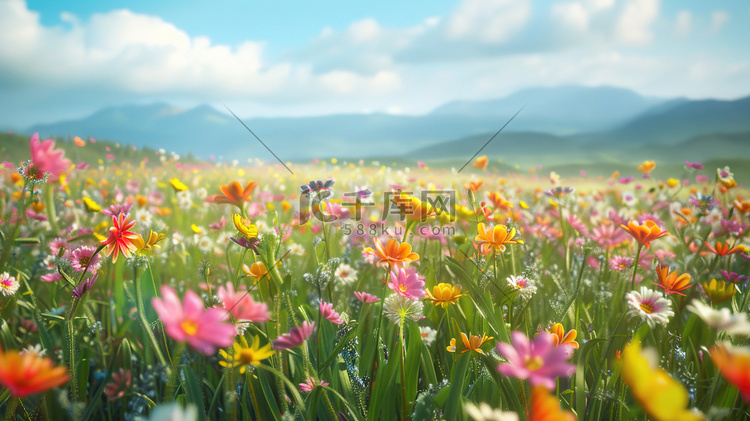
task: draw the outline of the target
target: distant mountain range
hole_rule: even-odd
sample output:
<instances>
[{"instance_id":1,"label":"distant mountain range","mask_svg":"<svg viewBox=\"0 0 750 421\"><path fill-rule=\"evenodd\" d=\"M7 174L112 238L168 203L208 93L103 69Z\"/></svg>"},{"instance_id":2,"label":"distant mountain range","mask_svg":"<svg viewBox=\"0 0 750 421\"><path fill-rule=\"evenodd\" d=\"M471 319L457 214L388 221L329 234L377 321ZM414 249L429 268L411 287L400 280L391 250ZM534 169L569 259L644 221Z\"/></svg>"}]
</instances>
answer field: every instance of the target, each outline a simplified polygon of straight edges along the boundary
<instances>
[{"instance_id":1,"label":"distant mountain range","mask_svg":"<svg viewBox=\"0 0 750 421\"><path fill-rule=\"evenodd\" d=\"M479 101L455 101L446 104L425 115L356 114L313 117L249 118L243 120L283 161L302 160L316 157L361 158L388 156L421 159L468 159L499 128L525 104L524 110L483 153L493 156L534 160L540 157L575 158L581 161L609 158L647 159L658 155L668 159L706 159L725 156L750 156L750 97L732 101L647 98L629 90L609 87L561 86L561 87L526 89L502 99ZM189 152L204 159L211 155L243 160L252 157L268 160L273 158L234 117L205 104L188 110L176 108L164 103L105 108L85 118L29 127L27 133L39 132L43 136L79 136L113 140L130 145L164 149L184 154ZM617 154L627 150L631 155Z\"/></svg>"}]
</instances>

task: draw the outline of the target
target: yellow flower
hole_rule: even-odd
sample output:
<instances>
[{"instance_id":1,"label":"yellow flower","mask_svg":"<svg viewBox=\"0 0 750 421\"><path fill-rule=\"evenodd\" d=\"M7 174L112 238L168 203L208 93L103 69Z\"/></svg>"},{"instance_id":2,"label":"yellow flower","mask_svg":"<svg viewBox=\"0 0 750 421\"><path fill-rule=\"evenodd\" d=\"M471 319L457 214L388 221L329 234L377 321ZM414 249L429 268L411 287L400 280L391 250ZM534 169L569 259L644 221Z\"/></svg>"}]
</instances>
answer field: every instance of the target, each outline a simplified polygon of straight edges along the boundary
<instances>
[{"instance_id":1,"label":"yellow flower","mask_svg":"<svg viewBox=\"0 0 750 421\"><path fill-rule=\"evenodd\" d=\"M733 283L724 281L718 281L713 279L709 282L704 282L701 284L705 293L713 304L718 304L726 301L732 298L736 292L735 286Z\"/></svg>"},{"instance_id":2,"label":"yellow flower","mask_svg":"<svg viewBox=\"0 0 750 421\"><path fill-rule=\"evenodd\" d=\"M673 178L669 178L667 181L667 186L671 188L678 186L680 184L679 180Z\"/></svg>"},{"instance_id":3,"label":"yellow flower","mask_svg":"<svg viewBox=\"0 0 750 421\"><path fill-rule=\"evenodd\" d=\"M176 192L189 190L188 189L186 185L176 178L173 178L169 180L169 182Z\"/></svg>"},{"instance_id":4,"label":"yellow flower","mask_svg":"<svg viewBox=\"0 0 750 421\"><path fill-rule=\"evenodd\" d=\"M243 271L248 275L253 277L256 284L261 279L268 273L268 271L263 262L254 262L251 266L243 265Z\"/></svg>"},{"instance_id":5,"label":"yellow flower","mask_svg":"<svg viewBox=\"0 0 750 421\"><path fill-rule=\"evenodd\" d=\"M260 347L260 340L258 336L253 336L253 343L250 347L244 336L240 336L240 343L234 343L231 349L231 354L223 350L218 350L222 360L218 363L224 367L235 367L240 366L240 373L244 374L247 365L258 365L263 360L267 359L275 353L270 343Z\"/></svg>"},{"instance_id":6,"label":"yellow flower","mask_svg":"<svg viewBox=\"0 0 750 421\"><path fill-rule=\"evenodd\" d=\"M499 224L492 227L485 228L484 223L478 223L478 233L474 240L480 247L481 252L485 254L492 250L496 252L500 251L503 252L506 244L523 244L523 241L514 239L517 233L515 228L508 230L507 226Z\"/></svg>"},{"instance_id":7,"label":"yellow flower","mask_svg":"<svg viewBox=\"0 0 750 421\"><path fill-rule=\"evenodd\" d=\"M465 333L461 332L461 336L464 348L461 352L462 353L473 350L474 351L481 354L484 354L484 352L480 347L489 340L494 339L493 337L490 337L483 333L481 337L476 335L472 335L470 334L468 338ZM452 337L451 342L451 345L446 349L450 352L456 352L456 339Z\"/></svg>"},{"instance_id":8,"label":"yellow flower","mask_svg":"<svg viewBox=\"0 0 750 421\"><path fill-rule=\"evenodd\" d=\"M195 224L192 224L191 227L192 231L197 234L201 234L203 232L202 229Z\"/></svg>"},{"instance_id":9,"label":"yellow flower","mask_svg":"<svg viewBox=\"0 0 750 421\"><path fill-rule=\"evenodd\" d=\"M101 207L100 205L95 202L95 201L88 197L83 197L83 202L88 212L100 212L102 208Z\"/></svg>"},{"instance_id":10,"label":"yellow flower","mask_svg":"<svg viewBox=\"0 0 750 421\"><path fill-rule=\"evenodd\" d=\"M418 221L423 222L432 216L434 216L436 211L429 203L420 201L419 198L402 193L400 193L394 197L393 202L399 207L408 220L413 221Z\"/></svg>"},{"instance_id":11,"label":"yellow flower","mask_svg":"<svg viewBox=\"0 0 750 421\"><path fill-rule=\"evenodd\" d=\"M258 226L254 224L249 220L245 219L239 214L234 213L233 218L233 222L238 231L244 236L249 239L257 238L259 230Z\"/></svg>"},{"instance_id":12,"label":"yellow flower","mask_svg":"<svg viewBox=\"0 0 750 421\"><path fill-rule=\"evenodd\" d=\"M458 298L467 294L463 293L460 285L452 285L448 283L440 283L434 287L431 294L429 290L425 290L426 298L433 302L436 306L441 305L444 309L450 304L455 304Z\"/></svg>"},{"instance_id":13,"label":"yellow flower","mask_svg":"<svg viewBox=\"0 0 750 421\"><path fill-rule=\"evenodd\" d=\"M622 375L623 382L630 388L633 396L651 418L657 421L696 421L705 419L702 413L688 410L689 397L686 389L665 371L659 368L654 369L641 351L640 342L635 341L626 346L622 354L622 362L623 366Z\"/></svg>"},{"instance_id":14,"label":"yellow flower","mask_svg":"<svg viewBox=\"0 0 750 421\"><path fill-rule=\"evenodd\" d=\"M560 323L555 323L550 330L546 331L552 335L554 345L556 346L565 345L563 344L571 345L573 348L578 349L579 345L575 340L577 336L577 332L575 329L571 329L568 333L565 333L564 326Z\"/></svg>"},{"instance_id":15,"label":"yellow flower","mask_svg":"<svg viewBox=\"0 0 750 421\"><path fill-rule=\"evenodd\" d=\"M145 250L152 250L159 247L157 244L160 241L165 237L165 234L158 234L150 231L149 237L146 241L139 235L131 241L136 245L136 250L139 252Z\"/></svg>"}]
</instances>

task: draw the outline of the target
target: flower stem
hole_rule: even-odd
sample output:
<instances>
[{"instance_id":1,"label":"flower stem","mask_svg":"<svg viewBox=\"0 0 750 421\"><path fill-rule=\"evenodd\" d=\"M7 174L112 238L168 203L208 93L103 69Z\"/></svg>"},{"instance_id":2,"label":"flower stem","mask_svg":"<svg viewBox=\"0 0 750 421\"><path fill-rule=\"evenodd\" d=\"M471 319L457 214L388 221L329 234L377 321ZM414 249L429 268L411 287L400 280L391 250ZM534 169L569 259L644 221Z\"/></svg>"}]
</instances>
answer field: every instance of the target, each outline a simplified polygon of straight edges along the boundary
<instances>
[{"instance_id":1,"label":"flower stem","mask_svg":"<svg viewBox=\"0 0 750 421\"><path fill-rule=\"evenodd\" d=\"M631 283L632 289L635 290L635 284L636 274L640 256L642 249L643 245L639 243L637 250L636 256L634 261L633 272Z\"/></svg>"},{"instance_id":2,"label":"flower stem","mask_svg":"<svg viewBox=\"0 0 750 421\"><path fill-rule=\"evenodd\" d=\"M136 300L138 315L144 329L145 329L153 348L161 365L167 366L167 363L150 326L146 318L145 308L143 300L143 294L141 280L137 272L137 268L134 267L133 271L134 281L136 292Z\"/></svg>"},{"instance_id":3,"label":"flower stem","mask_svg":"<svg viewBox=\"0 0 750 421\"><path fill-rule=\"evenodd\" d=\"M401 362L400 366L401 384L402 406L402 420L408 420L407 409L407 399L406 395L405 374L405 350L404 327L404 319L403 315L400 319L399 328L399 334L400 352Z\"/></svg>"},{"instance_id":4,"label":"flower stem","mask_svg":"<svg viewBox=\"0 0 750 421\"><path fill-rule=\"evenodd\" d=\"M45 194L46 208L49 221L53 232L56 234L59 232L59 228L57 222L55 206L54 195L54 187L50 184L45 185Z\"/></svg>"}]
</instances>

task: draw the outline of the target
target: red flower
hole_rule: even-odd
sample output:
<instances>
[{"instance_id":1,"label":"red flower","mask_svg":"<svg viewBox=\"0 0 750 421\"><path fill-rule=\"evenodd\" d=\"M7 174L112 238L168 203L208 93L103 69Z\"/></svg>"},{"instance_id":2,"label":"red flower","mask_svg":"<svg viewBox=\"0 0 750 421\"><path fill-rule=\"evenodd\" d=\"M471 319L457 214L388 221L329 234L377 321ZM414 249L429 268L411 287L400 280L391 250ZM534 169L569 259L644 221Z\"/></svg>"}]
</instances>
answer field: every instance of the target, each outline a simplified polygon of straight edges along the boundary
<instances>
[{"instance_id":1,"label":"red flower","mask_svg":"<svg viewBox=\"0 0 750 421\"><path fill-rule=\"evenodd\" d=\"M0 383L9 390L11 395L15 397L23 398L29 395L36 394L67 383L70 377L66 367L55 367L53 361L49 358L40 356L34 353L28 353L21 355L16 351L3 352L0 348Z\"/></svg>"},{"instance_id":2,"label":"red flower","mask_svg":"<svg viewBox=\"0 0 750 421\"><path fill-rule=\"evenodd\" d=\"M112 217L113 225L110 229L109 237L100 243L106 246L106 253L108 257L114 253L112 262L116 262L119 254L121 253L127 258L132 257L132 252L137 250L137 245L132 241L139 238L138 234L128 231L135 225L135 221L129 221L125 214L121 213Z\"/></svg>"}]
</instances>

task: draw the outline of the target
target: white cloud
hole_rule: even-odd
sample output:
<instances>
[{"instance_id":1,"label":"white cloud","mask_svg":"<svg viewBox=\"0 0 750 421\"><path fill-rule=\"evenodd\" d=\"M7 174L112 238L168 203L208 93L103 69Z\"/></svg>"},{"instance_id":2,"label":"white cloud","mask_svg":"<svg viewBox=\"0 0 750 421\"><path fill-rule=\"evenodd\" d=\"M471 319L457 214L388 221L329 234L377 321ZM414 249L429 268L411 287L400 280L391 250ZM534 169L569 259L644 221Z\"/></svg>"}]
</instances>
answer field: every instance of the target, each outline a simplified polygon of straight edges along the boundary
<instances>
[{"instance_id":1,"label":"white cloud","mask_svg":"<svg viewBox=\"0 0 750 421\"><path fill-rule=\"evenodd\" d=\"M718 32L722 28L725 23L729 21L729 14L725 11L721 10L717 10L712 13L711 18L711 28L713 32Z\"/></svg>"},{"instance_id":2,"label":"white cloud","mask_svg":"<svg viewBox=\"0 0 750 421\"><path fill-rule=\"evenodd\" d=\"M494 44L507 42L516 32L523 28L531 15L531 3L527 0L464 0L452 14L446 23L446 30L448 38L452 39L473 40Z\"/></svg>"},{"instance_id":3,"label":"white cloud","mask_svg":"<svg viewBox=\"0 0 750 421\"><path fill-rule=\"evenodd\" d=\"M621 42L631 45L640 45L645 44L651 41L653 36L651 29L651 25L657 17L659 12L659 0L630 0L625 6L623 11L618 20L616 29L618 38Z\"/></svg>"},{"instance_id":4,"label":"white cloud","mask_svg":"<svg viewBox=\"0 0 750 421\"><path fill-rule=\"evenodd\" d=\"M691 30L692 26L692 16L690 12L686 10L683 10L678 13L676 23L675 30L678 36L685 36L689 34Z\"/></svg>"},{"instance_id":5,"label":"white cloud","mask_svg":"<svg viewBox=\"0 0 750 421\"><path fill-rule=\"evenodd\" d=\"M582 32L587 30L589 25L589 13L581 3L573 2L566 2L564 3L557 3L552 6L551 12L553 18L560 21L563 25L565 27L578 32Z\"/></svg>"}]
</instances>

